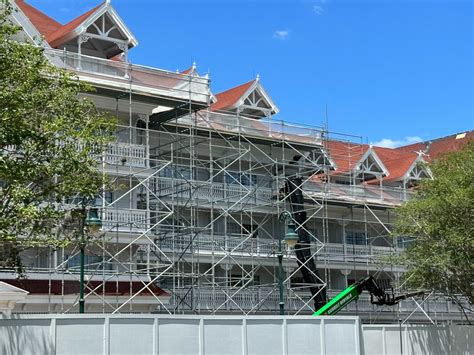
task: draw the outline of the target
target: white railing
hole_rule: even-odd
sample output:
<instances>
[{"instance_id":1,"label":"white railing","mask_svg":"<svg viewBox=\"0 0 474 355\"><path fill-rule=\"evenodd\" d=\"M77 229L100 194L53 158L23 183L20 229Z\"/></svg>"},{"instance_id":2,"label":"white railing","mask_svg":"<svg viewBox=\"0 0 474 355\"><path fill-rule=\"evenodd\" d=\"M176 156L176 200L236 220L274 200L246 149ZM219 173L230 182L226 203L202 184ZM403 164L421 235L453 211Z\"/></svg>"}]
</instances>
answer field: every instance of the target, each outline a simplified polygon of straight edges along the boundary
<instances>
[{"instance_id":1,"label":"white railing","mask_svg":"<svg viewBox=\"0 0 474 355\"><path fill-rule=\"evenodd\" d=\"M225 202L260 205L268 205L272 203L273 190L269 188L236 185L213 182L206 182L193 180L187 181L180 179L176 179L160 177L154 180L154 188L158 195L164 197L173 195L176 198L181 198L188 199L192 197L209 202Z\"/></svg>"},{"instance_id":2,"label":"white railing","mask_svg":"<svg viewBox=\"0 0 474 355\"><path fill-rule=\"evenodd\" d=\"M374 262L381 257L400 253L402 249L398 248L382 247L381 246L344 244L334 243L327 243L317 256L330 259L328 260L341 261L353 261Z\"/></svg>"},{"instance_id":3,"label":"white railing","mask_svg":"<svg viewBox=\"0 0 474 355\"><path fill-rule=\"evenodd\" d=\"M275 241L269 239L247 238L244 236L232 236L226 237L223 235L197 235L195 236L187 236L165 237L156 241L158 247L165 251L173 251L179 253L183 252L190 253L196 252L221 253L229 252L233 251L234 254L240 253L242 255L267 256L274 255L276 248Z\"/></svg>"},{"instance_id":4,"label":"white railing","mask_svg":"<svg viewBox=\"0 0 474 355\"><path fill-rule=\"evenodd\" d=\"M128 166L131 167L145 168L147 165L147 151L146 146L142 145L126 143L115 142L110 144L105 154L105 161L107 164Z\"/></svg>"},{"instance_id":5,"label":"white railing","mask_svg":"<svg viewBox=\"0 0 474 355\"><path fill-rule=\"evenodd\" d=\"M222 201L229 202L237 202L248 203L258 205L267 205L275 199L277 188L245 186L234 184L230 184L192 180L165 178L160 177L155 180L155 190L159 195L166 196L174 195L175 197L188 199L192 196L199 199L216 202ZM303 189L307 195L317 198L330 198L360 202L361 201L397 205L409 199L412 193L405 189L390 188L373 186L354 186L329 183L321 183L308 181L303 185Z\"/></svg>"},{"instance_id":6,"label":"white railing","mask_svg":"<svg viewBox=\"0 0 474 355\"><path fill-rule=\"evenodd\" d=\"M149 213L147 210L127 209L120 209L111 207L109 208L104 208L102 211L102 216L103 226L104 230L119 231L141 232L147 230L149 227Z\"/></svg>"},{"instance_id":7,"label":"white railing","mask_svg":"<svg viewBox=\"0 0 474 355\"><path fill-rule=\"evenodd\" d=\"M313 181L309 181L304 184L303 188L307 193L316 197L322 197L340 199L354 201L379 202L397 204L408 200L412 193L410 190L399 188L394 188L374 186L364 185L347 185L331 183L325 183Z\"/></svg>"},{"instance_id":8,"label":"white railing","mask_svg":"<svg viewBox=\"0 0 474 355\"><path fill-rule=\"evenodd\" d=\"M131 89L137 93L143 92L149 95L157 95L180 100L190 100L205 105L208 103L209 95L209 79L205 77L199 77L192 75L187 75L169 71L117 61L88 56L66 51L51 49L45 49L44 52L47 57L54 65L74 72L78 75L80 79L95 85L107 86L114 89L123 90Z\"/></svg>"},{"instance_id":9,"label":"white railing","mask_svg":"<svg viewBox=\"0 0 474 355\"><path fill-rule=\"evenodd\" d=\"M180 253L219 253L232 252L236 254L268 257L276 255L277 249L277 240L265 238L248 238L245 236L233 236L198 234L194 236L176 236L173 238L171 234L156 240L157 246L164 251L168 251ZM373 263L378 262L379 258L401 252L401 249L395 248L365 245L348 245L333 243L327 243L324 247L316 256L320 260ZM290 258L296 258L295 253L290 251L284 255Z\"/></svg>"},{"instance_id":10,"label":"white railing","mask_svg":"<svg viewBox=\"0 0 474 355\"><path fill-rule=\"evenodd\" d=\"M279 297L278 288L258 287L243 289L239 291L239 287L231 288L220 288L218 287L214 290L196 287L191 290L187 289L177 290L172 300L175 305L179 305L183 309L190 305L202 311L207 310L211 311L219 308L220 311L236 311L253 309L255 312L276 311L279 309ZM370 301L370 295L362 294L357 301L350 303L341 311L341 315L358 312L380 312L384 313L397 312L398 306L382 306L373 305ZM305 302L309 301L312 295L308 292L299 290L291 290L285 289L284 295L286 311L297 311L301 309L307 312L312 312L313 302L309 302L309 307L305 306ZM461 314L459 308L443 296L436 296L428 299L421 305L424 311L432 314L437 313L448 313ZM422 311L412 299L400 301L400 311L406 314L413 311L419 315L424 316ZM334 298L340 291L328 291L327 295L328 299Z\"/></svg>"},{"instance_id":11,"label":"white railing","mask_svg":"<svg viewBox=\"0 0 474 355\"><path fill-rule=\"evenodd\" d=\"M214 129L220 131L232 133L239 133L249 137L255 137L268 139L276 141L292 141L301 144L322 145L322 129L300 124L295 124L279 120L263 118L256 119L238 116L234 113L228 113L212 112L199 112L196 120L188 116L178 119L178 124L191 125L196 124L198 127Z\"/></svg>"}]
</instances>

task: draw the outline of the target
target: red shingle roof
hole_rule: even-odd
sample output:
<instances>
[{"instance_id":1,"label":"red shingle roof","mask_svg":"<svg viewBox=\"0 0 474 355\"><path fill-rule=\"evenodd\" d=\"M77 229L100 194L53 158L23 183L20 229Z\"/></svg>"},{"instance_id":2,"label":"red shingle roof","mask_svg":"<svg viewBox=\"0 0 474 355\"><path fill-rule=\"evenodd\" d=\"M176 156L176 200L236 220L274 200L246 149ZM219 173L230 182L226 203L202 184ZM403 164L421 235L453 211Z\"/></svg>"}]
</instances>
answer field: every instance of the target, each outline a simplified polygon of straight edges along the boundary
<instances>
[{"instance_id":1,"label":"red shingle roof","mask_svg":"<svg viewBox=\"0 0 474 355\"><path fill-rule=\"evenodd\" d=\"M348 142L337 141L333 141L329 140L326 145L330 158L335 162L336 166L336 170L337 174L348 173L351 169L355 168L356 163L359 162L362 157L366 152L369 147L368 145Z\"/></svg>"},{"instance_id":2,"label":"red shingle roof","mask_svg":"<svg viewBox=\"0 0 474 355\"><path fill-rule=\"evenodd\" d=\"M42 12L28 4L22 0L16 0L16 4L29 19L30 21L43 36L47 37L63 26L60 23L56 21Z\"/></svg>"},{"instance_id":3,"label":"red shingle roof","mask_svg":"<svg viewBox=\"0 0 474 355\"><path fill-rule=\"evenodd\" d=\"M50 45L54 47L54 42L75 29L98 9L102 4L99 5L87 12L74 19L65 25L63 25L27 3L23 0L16 0L17 5L29 19L36 28L46 39Z\"/></svg>"},{"instance_id":4,"label":"red shingle roof","mask_svg":"<svg viewBox=\"0 0 474 355\"><path fill-rule=\"evenodd\" d=\"M209 107L213 111L224 110L229 108L237 102L247 91L255 82L255 79L248 82L230 89L215 95L217 100L214 104Z\"/></svg>"},{"instance_id":5,"label":"red shingle roof","mask_svg":"<svg viewBox=\"0 0 474 355\"><path fill-rule=\"evenodd\" d=\"M468 131L460 133L440 138L429 141L422 142L400 147L395 149L396 151L401 152L415 152L422 151L427 155L427 159L431 160L436 159L442 155L451 152L456 151L460 149L472 139L474 139L474 131Z\"/></svg>"},{"instance_id":6,"label":"red shingle roof","mask_svg":"<svg viewBox=\"0 0 474 355\"><path fill-rule=\"evenodd\" d=\"M46 37L49 43L54 47L54 42L63 37L75 29L80 25L96 11L102 6L102 3L85 13L79 16L60 28L56 31L50 35Z\"/></svg>"},{"instance_id":7,"label":"red shingle roof","mask_svg":"<svg viewBox=\"0 0 474 355\"><path fill-rule=\"evenodd\" d=\"M374 147L374 149L377 155L382 161L385 166L389 172L389 176L383 178L384 181L397 181L402 179L417 158L418 154L414 152L406 151L398 151L392 148Z\"/></svg>"},{"instance_id":8,"label":"red shingle roof","mask_svg":"<svg viewBox=\"0 0 474 355\"><path fill-rule=\"evenodd\" d=\"M427 153L432 160L438 158L444 154L462 149L470 140L474 139L474 131L468 131L463 133L437 139L432 141L427 150Z\"/></svg>"}]
</instances>

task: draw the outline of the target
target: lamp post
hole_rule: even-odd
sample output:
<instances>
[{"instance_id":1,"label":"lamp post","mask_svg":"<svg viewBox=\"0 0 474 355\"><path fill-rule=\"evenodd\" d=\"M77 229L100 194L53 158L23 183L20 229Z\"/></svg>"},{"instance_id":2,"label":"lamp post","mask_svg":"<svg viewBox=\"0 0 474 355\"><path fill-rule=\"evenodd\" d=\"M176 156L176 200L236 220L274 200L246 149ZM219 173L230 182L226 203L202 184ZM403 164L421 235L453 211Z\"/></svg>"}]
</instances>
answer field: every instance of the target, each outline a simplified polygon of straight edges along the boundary
<instances>
[{"instance_id":1,"label":"lamp post","mask_svg":"<svg viewBox=\"0 0 474 355\"><path fill-rule=\"evenodd\" d=\"M283 275L283 255L282 242L284 242L291 248L297 244L298 240L298 235L296 232L296 226L292 223L288 223L285 235L282 241L282 236L279 232L278 241L278 256L279 270L278 274L279 290L279 311L280 315L284 315L284 305L285 307L284 298ZM288 219L288 222L292 220L291 212L285 211L280 214L279 218L280 222L285 223Z\"/></svg>"},{"instance_id":2,"label":"lamp post","mask_svg":"<svg viewBox=\"0 0 474 355\"><path fill-rule=\"evenodd\" d=\"M85 306L84 291L84 269L85 253L85 249L87 242L88 237L92 236L96 236L100 230L102 226L102 222L99 217L97 208L90 208L84 222L83 228L81 228L81 238L79 243L80 249L80 286L79 309L79 313L84 313ZM87 232L87 237L85 235Z\"/></svg>"}]
</instances>

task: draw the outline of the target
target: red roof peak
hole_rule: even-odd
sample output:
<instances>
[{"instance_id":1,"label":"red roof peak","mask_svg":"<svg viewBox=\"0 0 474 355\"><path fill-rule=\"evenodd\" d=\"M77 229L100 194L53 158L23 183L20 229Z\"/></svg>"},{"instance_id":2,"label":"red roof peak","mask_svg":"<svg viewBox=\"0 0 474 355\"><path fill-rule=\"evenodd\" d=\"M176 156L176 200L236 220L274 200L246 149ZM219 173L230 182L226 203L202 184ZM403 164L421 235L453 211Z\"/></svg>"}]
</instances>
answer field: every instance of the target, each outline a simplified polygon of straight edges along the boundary
<instances>
[{"instance_id":1,"label":"red roof peak","mask_svg":"<svg viewBox=\"0 0 474 355\"><path fill-rule=\"evenodd\" d=\"M46 39L50 45L54 41L62 37L76 28L105 3L103 2L97 6L67 23L68 24L63 25L36 8L22 0L15 0L16 4L36 28Z\"/></svg>"},{"instance_id":2,"label":"red roof peak","mask_svg":"<svg viewBox=\"0 0 474 355\"><path fill-rule=\"evenodd\" d=\"M209 107L212 111L223 110L230 108L239 100L258 79L253 79L253 80L232 88L220 93L216 94L217 101Z\"/></svg>"},{"instance_id":3,"label":"red roof peak","mask_svg":"<svg viewBox=\"0 0 474 355\"><path fill-rule=\"evenodd\" d=\"M66 24L53 33L48 36L47 37L48 42L52 44L53 44L53 42L62 37L76 28L81 24L101 7L104 3L102 3L83 14L77 17Z\"/></svg>"}]
</instances>

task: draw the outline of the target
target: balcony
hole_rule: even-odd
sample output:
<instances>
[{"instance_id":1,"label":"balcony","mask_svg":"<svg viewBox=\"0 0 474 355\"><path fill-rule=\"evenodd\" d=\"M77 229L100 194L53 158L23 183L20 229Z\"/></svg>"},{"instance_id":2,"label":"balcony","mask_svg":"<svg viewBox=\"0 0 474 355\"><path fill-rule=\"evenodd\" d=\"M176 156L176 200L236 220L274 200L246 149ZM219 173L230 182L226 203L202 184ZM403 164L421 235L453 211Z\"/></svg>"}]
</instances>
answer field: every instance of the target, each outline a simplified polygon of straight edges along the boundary
<instances>
[{"instance_id":1,"label":"balcony","mask_svg":"<svg viewBox=\"0 0 474 355\"><path fill-rule=\"evenodd\" d=\"M110 144L105 154L105 163L113 165L118 165L136 168L147 168L147 147L143 145L116 142Z\"/></svg>"},{"instance_id":2,"label":"balcony","mask_svg":"<svg viewBox=\"0 0 474 355\"><path fill-rule=\"evenodd\" d=\"M204 77L197 77L164 70L117 61L82 55L76 53L51 49L44 49L45 56L56 66L72 71L82 80L100 89L124 92L132 92L134 96L151 97L162 100L164 106L174 106L184 102L190 102L203 107L207 107L209 100L209 80Z\"/></svg>"},{"instance_id":3,"label":"balcony","mask_svg":"<svg viewBox=\"0 0 474 355\"><path fill-rule=\"evenodd\" d=\"M102 221L104 230L137 233L142 233L149 229L150 221L150 214L148 210L130 209L120 209L111 207L102 209Z\"/></svg>"},{"instance_id":4,"label":"balcony","mask_svg":"<svg viewBox=\"0 0 474 355\"><path fill-rule=\"evenodd\" d=\"M369 263L377 262L377 259L400 253L403 249L399 248L381 247L381 246L344 244L334 243L327 243L318 255L318 258L323 258L332 261L355 262L364 262L362 263L371 262Z\"/></svg>"},{"instance_id":5,"label":"balcony","mask_svg":"<svg viewBox=\"0 0 474 355\"><path fill-rule=\"evenodd\" d=\"M218 203L220 202L224 203L247 204L263 206L267 206L272 204L275 193L271 188L255 187L221 183L215 182L209 182L193 180L187 181L182 179L164 178L161 177L154 180L154 190L157 191L157 195L161 197L173 196L174 198L189 199L196 199L201 201Z\"/></svg>"}]
</instances>

